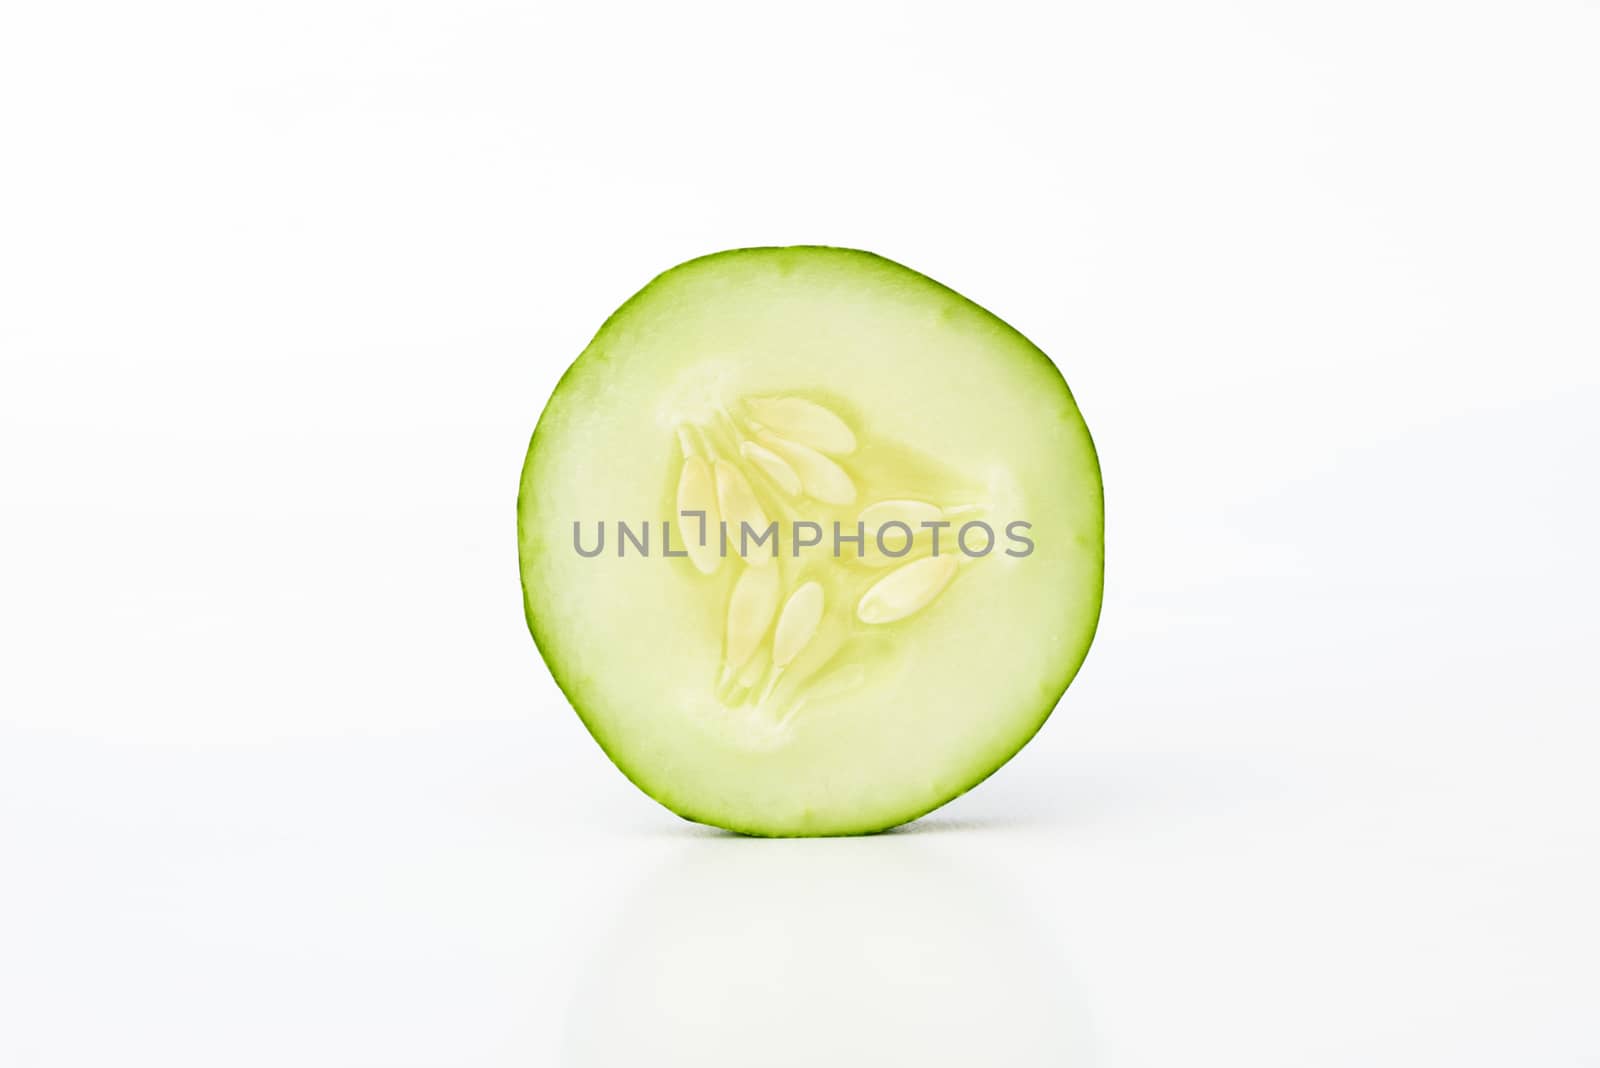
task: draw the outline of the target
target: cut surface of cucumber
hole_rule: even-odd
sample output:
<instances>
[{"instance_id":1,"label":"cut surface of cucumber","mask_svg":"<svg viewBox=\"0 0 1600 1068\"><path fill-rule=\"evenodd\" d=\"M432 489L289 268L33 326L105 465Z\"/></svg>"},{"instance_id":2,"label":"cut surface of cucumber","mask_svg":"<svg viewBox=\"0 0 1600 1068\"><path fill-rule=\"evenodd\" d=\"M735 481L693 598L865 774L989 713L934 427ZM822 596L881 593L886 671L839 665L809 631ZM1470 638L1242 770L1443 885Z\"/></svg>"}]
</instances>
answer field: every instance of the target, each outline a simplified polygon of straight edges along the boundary
<instances>
[{"instance_id":1,"label":"cut surface of cucumber","mask_svg":"<svg viewBox=\"0 0 1600 1068\"><path fill-rule=\"evenodd\" d=\"M1099 467L1087 428L1057 367L1020 333L969 300L912 270L866 252L815 246L740 249L692 260L662 274L620 308L567 371L540 417L523 471L518 504L520 566L528 625L556 681L608 757L644 792L684 818L753 835L865 834L912 820L968 790L1009 760L1044 723L1082 663L1095 631L1102 596L1103 514Z\"/></svg>"}]
</instances>

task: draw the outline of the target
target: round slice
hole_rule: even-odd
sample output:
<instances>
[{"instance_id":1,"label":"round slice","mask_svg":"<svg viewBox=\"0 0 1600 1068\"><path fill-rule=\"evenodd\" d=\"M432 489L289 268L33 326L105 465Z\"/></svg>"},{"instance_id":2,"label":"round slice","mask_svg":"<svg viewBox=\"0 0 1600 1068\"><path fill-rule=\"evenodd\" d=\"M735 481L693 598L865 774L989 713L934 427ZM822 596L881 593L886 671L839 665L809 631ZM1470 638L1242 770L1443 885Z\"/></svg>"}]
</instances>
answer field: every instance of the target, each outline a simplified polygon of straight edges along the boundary
<instances>
[{"instance_id":1,"label":"round slice","mask_svg":"<svg viewBox=\"0 0 1600 1068\"><path fill-rule=\"evenodd\" d=\"M518 509L521 574L529 627L556 680L609 758L648 795L690 820L751 834L780 836L870 833L911 820L958 796L1000 767L1041 727L1083 661L1095 631L1103 586L1103 509L1099 469L1090 436L1060 372L1036 346L992 314L921 274L867 252L808 246L733 250L690 261L661 275L614 314L563 377L539 420L523 471Z\"/></svg>"}]
</instances>

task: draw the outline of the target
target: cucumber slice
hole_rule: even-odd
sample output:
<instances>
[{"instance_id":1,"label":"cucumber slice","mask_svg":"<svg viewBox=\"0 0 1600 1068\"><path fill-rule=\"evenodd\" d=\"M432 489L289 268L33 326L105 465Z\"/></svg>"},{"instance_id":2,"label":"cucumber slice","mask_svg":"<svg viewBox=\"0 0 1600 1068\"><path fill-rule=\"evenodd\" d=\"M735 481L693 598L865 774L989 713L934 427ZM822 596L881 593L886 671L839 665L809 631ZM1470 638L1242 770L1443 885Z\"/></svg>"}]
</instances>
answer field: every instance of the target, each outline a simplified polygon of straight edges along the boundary
<instances>
[{"instance_id":1,"label":"cucumber slice","mask_svg":"<svg viewBox=\"0 0 1600 1068\"><path fill-rule=\"evenodd\" d=\"M1088 431L1058 370L1041 351L994 315L920 274L870 253L823 247L739 249L696 259L662 274L615 312L562 378L539 420L524 467L518 503L520 564L528 625L555 679L608 757L647 794L686 819L750 834L781 836L870 833L917 818L973 787L1015 754L1043 724L1083 661L1095 631L1102 596L1103 514L1099 467Z\"/></svg>"}]
</instances>

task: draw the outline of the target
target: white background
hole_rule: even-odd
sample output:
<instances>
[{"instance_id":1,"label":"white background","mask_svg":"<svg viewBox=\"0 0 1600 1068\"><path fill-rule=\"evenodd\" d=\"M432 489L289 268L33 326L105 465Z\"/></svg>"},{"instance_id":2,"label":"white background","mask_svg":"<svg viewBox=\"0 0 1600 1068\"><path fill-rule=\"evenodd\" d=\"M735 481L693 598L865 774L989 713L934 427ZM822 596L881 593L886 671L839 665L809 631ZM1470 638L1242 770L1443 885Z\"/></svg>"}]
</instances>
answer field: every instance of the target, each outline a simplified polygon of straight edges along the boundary
<instances>
[{"instance_id":1,"label":"white background","mask_svg":"<svg viewBox=\"0 0 1600 1068\"><path fill-rule=\"evenodd\" d=\"M21 3L0 14L0 1058L6 1068L657 1065L1563 1066L1600 1064L1596 458L1600 449L1600 8L1585 2L655 5L637 8L459 2ZM611 768L563 702L524 631L512 508L526 437L560 373L610 311L660 269L720 247L803 242L872 248L953 285L1022 329L1060 362L1097 437L1108 492L1108 585L1102 631L1079 680L1036 742L981 789L901 833L856 841L758 842L702 831L657 808Z\"/></svg>"}]
</instances>

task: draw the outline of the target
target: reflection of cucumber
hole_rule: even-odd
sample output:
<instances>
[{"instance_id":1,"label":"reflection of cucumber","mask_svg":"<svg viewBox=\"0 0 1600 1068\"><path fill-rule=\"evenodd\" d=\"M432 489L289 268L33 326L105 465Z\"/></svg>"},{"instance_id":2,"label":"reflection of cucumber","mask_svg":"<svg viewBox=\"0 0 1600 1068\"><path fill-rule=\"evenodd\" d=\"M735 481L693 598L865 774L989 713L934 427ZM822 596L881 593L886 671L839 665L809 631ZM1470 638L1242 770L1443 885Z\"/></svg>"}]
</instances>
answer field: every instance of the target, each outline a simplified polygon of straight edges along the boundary
<instances>
[{"instance_id":1,"label":"reflection of cucumber","mask_svg":"<svg viewBox=\"0 0 1600 1068\"><path fill-rule=\"evenodd\" d=\"M585 942L586 959L574 977L558 1063L566 1068L1006 1068L1071 1068L1099 1064L1087 1008L1048 916L1040 915L1005 875L922 836L906 836L863 850L854 842L795 843L789 848L730 848L726 841L677 842L673 857L629 891Z\"/></svg>"},{"instance_id":2,"label":"reflection of cucumber","mask_svg":"<svg viewBox=\"0 0 1600 1068\"><path fill-rule=\"evenodd\" d=\"M818 247L735 250L691 261L663 274L616 312L559 383L538 424L522 476L519 504L520 557L528 623L556 679L608 756L649 795L689 819L760 835L870 833L914 818L962 793L999 767L1038 730L1084 659L1100 612L1103 506L1098 466L1087 430L1056 366L1025 338L983 309L915 272L868 253Z\"/></svg>"}]
</instances>

